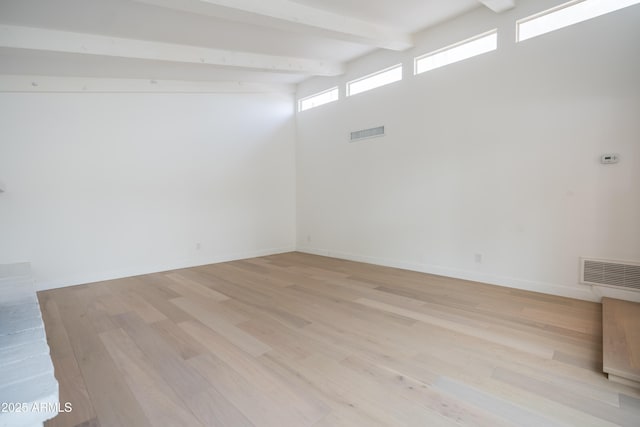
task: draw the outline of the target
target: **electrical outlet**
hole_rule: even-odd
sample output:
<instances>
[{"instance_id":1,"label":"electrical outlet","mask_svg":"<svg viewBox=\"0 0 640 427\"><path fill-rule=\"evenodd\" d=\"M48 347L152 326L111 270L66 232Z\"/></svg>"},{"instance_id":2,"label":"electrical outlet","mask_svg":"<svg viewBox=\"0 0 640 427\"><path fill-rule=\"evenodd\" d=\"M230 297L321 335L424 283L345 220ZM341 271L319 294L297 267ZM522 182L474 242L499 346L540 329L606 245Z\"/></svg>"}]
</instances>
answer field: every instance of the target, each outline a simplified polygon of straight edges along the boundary
<instances>
[{"instance_id":1,"label":"electrical outlet","mask_svg":"<svg viewBox=\"0 0 640 427\"><path fill-rule=\"evenodd\" d=\"M482 254L478 253L476 253L474 259L475 257L475 262L478 263L482 263Z\"/></svg>"},{"instance_id":2,"label":"electrical outlet","mask_svg":"<svg viewBox=\"0 0 640 427\"><path fill-rule=\"evenodd\" d=\"M197 243L196 244L196 250L201 250L201 243L199 242Z\"/></svg>"},{"instance_id":3,"label":"electrical outlet","mask_svg":"<svg viewBox=\"0 0 640 427\"><path fill-rule=\"evenodd\" d=\"M306 238L307 242L307 243L311 243L311 236L309 235L308 234Z\"/></svg>"}]
</instances>

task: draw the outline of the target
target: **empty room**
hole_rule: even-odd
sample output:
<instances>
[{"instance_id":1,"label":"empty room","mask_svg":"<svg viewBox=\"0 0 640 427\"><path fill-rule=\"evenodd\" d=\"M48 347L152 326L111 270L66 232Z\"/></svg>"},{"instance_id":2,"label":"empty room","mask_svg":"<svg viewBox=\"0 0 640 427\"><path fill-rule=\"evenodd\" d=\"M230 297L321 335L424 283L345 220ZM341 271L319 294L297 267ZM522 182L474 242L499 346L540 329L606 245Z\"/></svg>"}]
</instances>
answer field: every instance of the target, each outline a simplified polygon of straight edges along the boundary
<instances>
[{"instance_id":1,"label":"empty room","mask_svg":"<svg viewBox=\"0 0 640 427\"><path fill-rule=\"evenodd\" d=\"M0 0L0 427L146 427L155 426L276 427L383 426L640 427L640 0Z\"/></svg>"}]
</instances>

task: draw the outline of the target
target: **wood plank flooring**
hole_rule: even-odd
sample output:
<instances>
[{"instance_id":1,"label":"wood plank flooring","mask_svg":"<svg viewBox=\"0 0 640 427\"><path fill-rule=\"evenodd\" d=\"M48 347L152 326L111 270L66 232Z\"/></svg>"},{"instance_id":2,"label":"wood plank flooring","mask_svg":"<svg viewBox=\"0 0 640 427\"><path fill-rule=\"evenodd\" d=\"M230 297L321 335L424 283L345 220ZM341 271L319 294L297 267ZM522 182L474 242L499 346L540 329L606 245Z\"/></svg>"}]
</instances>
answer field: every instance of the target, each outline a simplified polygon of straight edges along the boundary
<instances>
[{"instance_id":1,"label":"wood plank flooring","mask_svg":"<svg viewBox=\"0 0 640 427\"><path fill-rule=\"evenodd\" d=\"M603 298L603 344L604 348L603 357L603 371L608 374L610 380L627 384L636 388L640 388L640 303L632 302L609 298Z\"/></svg>"},{"instance_id":2,"label":"wood plank flooring","mask_svg":"<svg viewBox=\"0 0 640 427\"><path fill-rule=\"evenodd\" d=\"M608 381L602 371L602 310L599 304L395 269L298 253L289 253L53 290L39 293L62 402L72 402L73 412L62 413L45 425L54 426L425 426L640 426L640 391Z\"/></svg>"}]
</instances>

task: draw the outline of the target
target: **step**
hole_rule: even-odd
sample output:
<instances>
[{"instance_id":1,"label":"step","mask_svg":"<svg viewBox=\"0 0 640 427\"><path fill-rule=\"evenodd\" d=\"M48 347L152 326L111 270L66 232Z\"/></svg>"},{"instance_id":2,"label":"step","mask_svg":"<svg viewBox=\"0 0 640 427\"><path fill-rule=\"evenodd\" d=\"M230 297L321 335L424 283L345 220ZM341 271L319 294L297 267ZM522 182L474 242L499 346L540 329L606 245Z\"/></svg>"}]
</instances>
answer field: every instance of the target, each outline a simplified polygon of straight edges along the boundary
<instances>
[{"instance_id":1,"label":"step","mask_svg":"<svg viewBox=\"0 0 640 427\"><path fill-rule=\"evenodd\" d=\"M54 372L39 305L27 262L22 264L0 265L0 401L4 405L0 414L0 427L42 426L44 421L57 415L59 408L58 384L54 376Z\"/></svg>"},{"instance_id":2,"label":"step","mask_svg":"<svg viewBox=\"0 0 640 427\"><path fill-rule=\"evenodd\" d=\"M640 388L640 303L632 302L609 298L603 298L603 370L608 376L609 380L637 388Z\"/></svg>"}]
</instances>

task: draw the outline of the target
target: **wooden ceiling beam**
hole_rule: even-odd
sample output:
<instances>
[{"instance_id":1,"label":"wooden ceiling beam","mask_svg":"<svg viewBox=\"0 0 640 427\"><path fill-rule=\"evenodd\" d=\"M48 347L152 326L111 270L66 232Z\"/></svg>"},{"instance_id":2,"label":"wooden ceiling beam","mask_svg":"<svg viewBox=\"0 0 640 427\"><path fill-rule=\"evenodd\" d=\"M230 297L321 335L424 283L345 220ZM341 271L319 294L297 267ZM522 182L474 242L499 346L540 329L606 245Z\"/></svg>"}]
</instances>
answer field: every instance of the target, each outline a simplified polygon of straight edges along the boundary
<instances>
[{"instance_id":1,"label":"wooden ceiling beam","mask_svg":"<svg viewBox=\"0 0 640 427\"><path fill-rule=\"evenodd\" d=\"M296 31L312 35L317 35L375 47L399 51L405 50L413 46L412 36L377 24L309 6L289 0L134 0L141 3L175 10L226 19L230 17L229 11L241 12L230 15L235 21L275 28Z\"/></svg>"},{"instance_id":2,"label":"wooden ceiling beam","mask_svg":"<svg viewBox=\"0 0 640 427\"><path fill-rule=\"evenodd\" d=\"M333 76L343 74L344 65L336 62L223 50L193 46L113 37L84 33L79 33L47 29L5 25L0 25L0 47L105 56L184 63L201 64L270 71L287 72L317 76Z\"/></svg>"},{"instance_id":3,"label":"wooden ceiling beam","mask_svg":"<svg viewBox=\"0 0 640 427\"><path fill-rule=\"evenodd\" d=\"M508 10L515 8L515 0L479 0L480 4L481 3L493 11L497 13L501 13Z\"/></svg>"}]
</instances>

